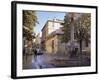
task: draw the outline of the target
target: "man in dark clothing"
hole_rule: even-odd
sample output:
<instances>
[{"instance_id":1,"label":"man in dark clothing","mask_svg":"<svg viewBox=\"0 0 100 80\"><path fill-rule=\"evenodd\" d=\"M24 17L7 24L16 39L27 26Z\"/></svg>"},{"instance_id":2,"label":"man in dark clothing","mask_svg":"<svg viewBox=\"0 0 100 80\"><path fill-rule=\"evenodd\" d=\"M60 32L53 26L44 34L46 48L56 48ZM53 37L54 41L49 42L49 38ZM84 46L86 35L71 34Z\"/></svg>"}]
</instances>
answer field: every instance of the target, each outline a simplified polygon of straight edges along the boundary
<instances>
[{"instance_id":1,"label":"man in dark clothing","mask_svg":"<svg viewBox=\"0 0 100 80\"><path fill-rule=\"evenodd\" d=\"M36 62L37 56L37 50L35 49L33 49L34 55L34 59Z\"/></svg>"}]
</instances>

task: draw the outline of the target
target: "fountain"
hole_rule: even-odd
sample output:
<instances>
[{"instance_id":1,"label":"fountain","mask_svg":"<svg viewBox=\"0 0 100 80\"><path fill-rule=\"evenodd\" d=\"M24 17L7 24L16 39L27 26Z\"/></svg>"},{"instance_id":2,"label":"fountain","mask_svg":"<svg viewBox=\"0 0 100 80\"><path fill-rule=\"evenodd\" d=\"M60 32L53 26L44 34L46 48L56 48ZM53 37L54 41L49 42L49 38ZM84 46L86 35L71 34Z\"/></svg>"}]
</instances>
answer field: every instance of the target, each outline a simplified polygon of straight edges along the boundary
<instances>
[{"instance_id":1,"label":"fountain","mask_svg":"<svg viewBox=\"0 0 100 80\"><path fill-rule=\"evenodd\" d=\"M69 57L73 57L74 55L74 58L77 54L79 47L79 43L78 45L77 40L74 39L74 32L75 34L74 25L74 16L75 14L74 13L70 13L71 17L70 20L71 18L70 23L71 24L69 24L71 28L70 29L71 33L70 34L70 40L67 44L66 46L68 50Z\"/></svg>"}]
</instances>

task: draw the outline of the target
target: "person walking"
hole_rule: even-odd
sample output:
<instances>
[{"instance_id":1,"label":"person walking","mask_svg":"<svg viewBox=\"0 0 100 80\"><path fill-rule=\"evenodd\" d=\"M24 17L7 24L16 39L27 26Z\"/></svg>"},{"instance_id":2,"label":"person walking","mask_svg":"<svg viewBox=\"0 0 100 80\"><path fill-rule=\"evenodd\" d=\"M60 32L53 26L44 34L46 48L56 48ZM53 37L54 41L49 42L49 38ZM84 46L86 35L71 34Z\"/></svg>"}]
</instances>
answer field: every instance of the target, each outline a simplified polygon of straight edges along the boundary
<instances>
[{"instance_id":1,"label":"person walking","mask_svg":"<svg viewBox=\"0 0 100 80\"><path fill-rule=\"evenodd\" d=\"M37 49L33 49L34 55L34 61L37 61Z\"/></svg>"}]
</instances>

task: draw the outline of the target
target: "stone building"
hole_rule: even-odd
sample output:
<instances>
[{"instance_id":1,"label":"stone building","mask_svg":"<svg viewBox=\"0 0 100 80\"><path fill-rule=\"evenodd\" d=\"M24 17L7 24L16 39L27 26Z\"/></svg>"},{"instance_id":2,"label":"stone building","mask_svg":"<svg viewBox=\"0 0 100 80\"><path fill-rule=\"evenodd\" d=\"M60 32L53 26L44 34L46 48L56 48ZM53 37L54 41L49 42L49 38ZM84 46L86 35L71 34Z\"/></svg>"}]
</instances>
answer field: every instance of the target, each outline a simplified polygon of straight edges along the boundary
<instances>
[{"instance_id":1,"label":"stone building","mask_svg":"<svg viewBox=\"0 0 100 80\"><path fill-rule=\"evenodd\" d=\"M64 21L55 19L53 20L48 20L42 29L42 36L41 40L42 48L45 52L46 50L46 53L54 53L54 54L59 52L60 48L59 50L60 43L61 45L60 38L63 34L62 29L61 31L61 27L64 27L61 25L63 22Z\"/></svg>"}]
</instances>

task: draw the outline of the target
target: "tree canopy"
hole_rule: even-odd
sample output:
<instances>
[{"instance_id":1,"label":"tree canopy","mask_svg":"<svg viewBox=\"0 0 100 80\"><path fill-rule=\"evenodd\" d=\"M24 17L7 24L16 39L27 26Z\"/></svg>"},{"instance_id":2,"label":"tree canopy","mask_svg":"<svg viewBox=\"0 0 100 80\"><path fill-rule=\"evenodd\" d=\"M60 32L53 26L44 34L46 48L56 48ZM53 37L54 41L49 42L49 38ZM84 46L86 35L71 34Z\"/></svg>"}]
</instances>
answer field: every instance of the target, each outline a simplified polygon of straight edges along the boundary
<instances>
[{"instance_id":1,"label":"tree canopy","mask_svg":"<svg viewBox=\"0 0 100 80\"><path fill-rule=\"evenodd\" d=\"M61 41L64 42L68 42L70 39L70 26L71 16L70 18L69 14L66 14L64 17L64 23L61 25L63 25L62 30L64 33L64 35L60 38L62 38Z\"/></svg>"},{"instance_id":2,"label":"tree canopy","mask_svg":"<svg viewBox=\"0 0 100 80\"><path fill-rule=\"evenodd\" d=\"M91 23L91 15L89 13L85 13L83 14L82 14L78 20L76 20L75 24L76 32L76 36L78 40L82 39L83 40L88 40L90 37L91 27L90 29Z\"/></svg>"},{"instance_id":3,"label":"tree canopy","mask_svg":"<svg viewBox=\"0 0 100 80\"><path fill-rule=\"evenodd\" d=\"M88 40L90 36L90 31L91 33L90 29L91 23L91 17L90 13L79 13L81 14L73 13L67 13L64 18L64 22L62 30L63 30L64 34L62 37L62 42L68 42L70 40L71 28L70 29L71 25L72 22L71 21L72 16L74 20L74 25L75 29L74 27L75 31L75 35L74 33L75 37L76 39L77 37L77 40L83 39L81 40L85 39L83 40ZM78 18L75 19L75 15L77 14ZM74 15L71 15L72 14Z\"/></svg>"},{"instance_id":4,"label":"tree canopy","mask_svg":"<svg viewBox=\"0 0 100 80\"><path fill-rule=\"evenodd\" d=\"M70 33L71 35L71 25L73 21L74 29L74 38L79 42L80 48L80 54L82 54L82 42L85 41L86 43L86 45L87 47L91 37L90 33L91 35L91 14L89 13L67 13L64 18L64 22L62 30L63 30L64 34L61 39L61 41L66 43L71 40L70 35L71 37ZM77 15L77 16L74 15L78 14Z\"/></svg>"},{"instance_id":5,"label":"tree canopy","mask_svg":"<svg viewBox=\"0 0 100 80\"><path fill-rule=\"evenodd\" d=\"M32 38L33 29L37 22L37 17L35 11L29 10L23 10L23 36L27 38L29 40L33 39Z\"/></svg>"},{"instance_id":6,"label":"tree canopy","mask_svg":"<svg viewBox=\"0 0 100 80\"><path fill-rule=\"evenodd\" d=\"M34 27L37 21L37 19L35 11L29 10L23 10L23 25L29 28L30 29L32 29L33 25Z\"/></svg>"}]
</instances>

